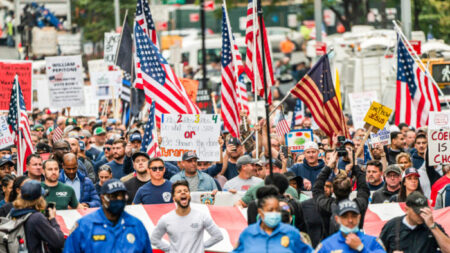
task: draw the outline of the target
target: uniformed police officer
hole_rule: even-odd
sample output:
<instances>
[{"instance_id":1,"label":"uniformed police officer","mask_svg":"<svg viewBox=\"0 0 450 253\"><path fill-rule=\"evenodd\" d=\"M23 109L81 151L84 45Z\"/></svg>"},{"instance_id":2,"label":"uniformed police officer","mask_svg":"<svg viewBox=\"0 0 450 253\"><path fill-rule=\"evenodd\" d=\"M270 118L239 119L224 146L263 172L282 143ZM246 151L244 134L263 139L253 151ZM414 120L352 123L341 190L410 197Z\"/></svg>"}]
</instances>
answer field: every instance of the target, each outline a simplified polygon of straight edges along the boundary
<instances>
[{"instance_id":1,"label":"uniformed police officer","mask_svg":"<svg viewBox=\"0 0 450 253\"><path fill-rule=\"evenodd\" d=\"M331 252L344 252L348 253L359 252L378 252L376 253L386 252L381 242L375 237L366 235L359 231L358 225L361 217L360 211L356 202L346 199L339 202L338 207L338 215L335 217L336 221L340 226L340 230L327 238L320 244L316 247L316 252L320 253Z\"/></svg>"},{"instance_id":2,"label":"uniformed police officer","mask_svg":"<svg viewBox=\"0 0 450 253\"><path fill-rule=\"evenodd\" d=\"M110 179L104 183L101 189L101 194L102 208L80 219L77 224L75 229L66 240L64 252L106 252L110 253L129 252L152 252L149 236L143 224L138 219L124 211L126 203L127 191L124 185L120 180L114 179Z\"/></svg>"}]
</instances>

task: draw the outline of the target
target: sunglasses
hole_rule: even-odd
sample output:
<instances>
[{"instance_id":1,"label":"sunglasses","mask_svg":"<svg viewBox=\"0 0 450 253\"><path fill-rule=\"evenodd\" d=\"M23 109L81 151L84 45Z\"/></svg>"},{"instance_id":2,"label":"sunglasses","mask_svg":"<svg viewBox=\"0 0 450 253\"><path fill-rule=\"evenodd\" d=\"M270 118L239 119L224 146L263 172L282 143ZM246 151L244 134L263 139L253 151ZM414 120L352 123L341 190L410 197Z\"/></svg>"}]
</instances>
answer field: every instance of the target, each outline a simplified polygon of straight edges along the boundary
<instances>
[{"instance_id":1,"label":"sunglasses","mask_svg":"<svg viewBox=\"0 0 450 253\"><path fill-rule=\"evenodd\" d=\"M165 168L166 167L161 166L159 167L150 167L150 169L154 172L158 171L158 170L162 172Z\"/></svg>"},{"instance_id":2,"label":"sunglasses","mask_svg":"<svg viewBox=\"0 0 450 253\"><path fill-rule=\"evenodd\" d=\"M100 166L99 171L103 171L112 172L110 167L101 167Z\"/></svg>"},{"instance_id":3,"label":"sunglasses","mask_svg":"<svg viewBox=\"0 0 450 253\"><path fill-rule=\"evenodd\" d=\"M85 136L79 136L80 139L85 139Z\"/></svg>"},{"instance_id":4,"label":"sunglasses","mask_svg":"<svg viewBox=\"0 0 450 253\"><path fill-rule=\"evenodd\" d=\"M104 147L103 150L106 151L110 151L112 149L109 147Z\"/></svg>"}]
</instances>

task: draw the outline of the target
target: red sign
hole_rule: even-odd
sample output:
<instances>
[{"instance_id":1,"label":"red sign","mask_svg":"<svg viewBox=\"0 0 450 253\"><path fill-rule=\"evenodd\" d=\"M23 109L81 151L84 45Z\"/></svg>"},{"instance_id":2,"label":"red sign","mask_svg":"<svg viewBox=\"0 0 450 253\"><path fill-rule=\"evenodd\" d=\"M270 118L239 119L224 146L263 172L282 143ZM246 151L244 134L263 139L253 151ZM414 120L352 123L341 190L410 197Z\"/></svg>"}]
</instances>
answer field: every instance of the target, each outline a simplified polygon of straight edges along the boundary
<instances>
[{"instance_id":1,"label":"red sign","mask_svg":"<svg viewBox=\"0 0 450 253\"><path fill-rule=\"evenodd\" d=\"M19 82L24 98L27 111L31 111L32 107L31 99L32 85L32 62L0 62L0 111L8 111L13 83L16 73L18 76Z\"/></svg>"},{"instance_id":2,"label":"red sign","mask_svg":"<svg viewBox=\"0 0 450 253\"><path fill-rule=\"evenodd\" d=\"M189 15L189 19L191 23L199 22L199 20L200 18L198 13L192 13Z\"/></svg>"},{"instance_id":3,"label":"red sign","mask_svg":"<svg viewBox=\"0 0 450 253\"><path fill-rule=\"evenodd\" d=\"M207 11L214 11L215 7L214 5L214 1L212 0L208 1L205 1L204 4L204 10Z\"/></svg>"},{"instance_id":4,"label":"red sign","mask_svg":"<svg viewBox=\"0 0 450 253\"><path fill-rule=\"evenodd\" d=\"M326 54L327 46L326 48L326 43L324 42L316 42L316 46L315 44L316 50L316 55L318 56L322 56Z\"/></svg>"},{"instance_id":5,"label":"red sign","mask_svg":"<svg viewBox=\"0 0 450 253\"><path fill-rule=\"evenodd\" d=\"M157 30L168 30L168 23L167 21L165 22L157 22Z\"/></svg>"},{"instance_id":6,"label":"red sign","mask_svg":"<svg viewBox=\"0 0 450 253\"><path fill-rule=\"evenodd\" d=\"M417 40L411 40L410 43L413 49L415 50L416 54L420 56L421 54L421 41Z\"/></svg>"}]
</instances>

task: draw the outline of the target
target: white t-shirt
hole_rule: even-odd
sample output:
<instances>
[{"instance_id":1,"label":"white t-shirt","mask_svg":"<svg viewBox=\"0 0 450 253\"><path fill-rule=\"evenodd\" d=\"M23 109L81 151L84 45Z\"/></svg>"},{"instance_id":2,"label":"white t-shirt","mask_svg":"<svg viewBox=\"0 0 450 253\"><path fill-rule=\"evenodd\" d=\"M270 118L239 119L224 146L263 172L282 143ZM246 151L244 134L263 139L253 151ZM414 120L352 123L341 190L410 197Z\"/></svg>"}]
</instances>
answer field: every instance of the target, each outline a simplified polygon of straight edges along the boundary
<instances>
[{"instance_id":1,"label":"white t-shirt","mask_svg":"<svg viewBox=\"0 0 450 253\"><path fill-rule=\"evenodd\" d=\"M233 189L239 191L247 191L250 187L259 183L263 181L261 178L255 177L254 176L249 179L246 180L241 178L238 176L235 177L231 179L232 180L227 181L223 187L223 190L228 190Z\"/></svg>"}]
</instances>

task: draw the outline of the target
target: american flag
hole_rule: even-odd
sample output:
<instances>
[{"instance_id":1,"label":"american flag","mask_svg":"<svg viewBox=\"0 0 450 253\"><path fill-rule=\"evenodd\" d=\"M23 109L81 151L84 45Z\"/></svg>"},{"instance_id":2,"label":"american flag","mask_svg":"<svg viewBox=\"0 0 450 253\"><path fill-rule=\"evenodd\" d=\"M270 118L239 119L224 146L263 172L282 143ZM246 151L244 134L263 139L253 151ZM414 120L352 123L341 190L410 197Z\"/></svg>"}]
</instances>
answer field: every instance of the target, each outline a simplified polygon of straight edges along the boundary
<instances>
[{"instance_id":1,"label":"american flag","mask_svg":"<svg viewBox=\"0 0 450 253\"><path fill-rule=\"evenodd\" d=\"M256 2L250 0L248 1L246 33L245 37L247 49L246 52L245 67L245 71L252 83L253 91L257 90L260 96L264 98L264 76L260 73L266 73L266 85L267 85L269 104L271 101L271 93L270 88L275 82L274 78L271 58L271 54L269 46L269 41L267 36L267 32L265 28L264 21L262 23L262 28L264 36L265 67L265 72L262 68L261 35L256 6ZM255 32L256 46L255 48L254 36ZM254 67L254 62L256 66Z\"/></svg>"},{"instance_id":2,"label":"american flag","mask_svg":"<svg viewBox=\"0 0 450 253\"><path fill-rule=\"evenodd\" d=\"M315 121L320 128L331 138L334 134L343 135L349 138L350 136L344 120L344 116L341 109L334 89L328 57L328 55L324 55L319 60L297 84L291 91L291 93L301 100L310 110Z\"/></svg>"},{"instance_id":3,"label":"american flag","mask_svg":"<svg viewBox=\"0 0 450 253\"><path fill-rule=\"evenodd\" d=\"M154 101L156 102L155 106L157 123L161 121L161 114L168 114L172 113L183 114L199 114L200 111L196 105L189 98L183 86L168 63L161 54L158 49L144 32L140 25L136 23L135 28L136 53L142 65L142 77L145 93L145 98L148 103Z\"/></svg>"},{"instance_id":4,"label":"american flag","mask_svg":"<svg viewBox=\"0 0 450 253\"><path fill-rule=\"evenodd\" d=\"M238 48L235 43L228 20L226 9L227 8L223 7L222 38L222 43L221 62L222 66L221 70L222 74L222 84L221 88L222 106L221 113L225 128L229 131L232 136L238 138L240 133L239 129L240 121L241 121L239 111L242 109L239 106L239 99L238 95L240 88L238 85L238 77L244 70L242 59L239 53Z\"/></svg>"},{"instance_id":5,"label":"american flag","mask_svg":"<svg viewBox=\"0 0 450 253\"><path fill-rule=\"evenodd\" d=\"M31 140L31 132L26 110L23 96L22 91L19 84L18 76L16 74L15 78L11 93L7 123L9 124L9 128L14 139L14 142L17 147L18 159L18 164L21 165L17 167L17 171L18 175L23 175L23 173L26 169L25 163L26 159L29 155L33 153L33 146Z\"/></svg>"},{"instance_id":6,"label":"american flag","mask_svg":"<svg viewBox=\"0 0 450 253\"><path fill-rule=\"evenodd\" d=\"M151 40L156 47L159 48L156 31L155 25L153 21L149 6L148 0L137 0L136 11L136 16L135 20L141 27L144 33L148 35ZM141 66L139 58L135 56L135 67L136 71L135 87L138 89L144 89L143 84ZM136 40L135 41L135 48L139 47L138 46ZM136 39L136 33L135 36Z\"/></svg>"},{"instance_id":7,"label":"american flag","mask_svg":"<svg viewBox=\"0 0 450 253\"><path fill-rule=\"evenodd\" d=\"M302 124L304 117L304 109L302 105L302 103L300 99L298 99L297 98L296 103L293 113L291 124L291 128L295 128L294 127Z\"/></svg>"},{"instance_id":8,"label":"american flag","mask_svg":"<svg viewBox=\"0 0 450 253\"><path fill-rule=\"evenodd\" d=\"M152 102L149 112L149 116L147 124L144 127L144 133L143 140L141 146L141 151L146 152L151 157L156 157L160 156L160 155L157 138L156 139L156 135L154 132L155 106L155 102Z\"/></svg>"},{"instance_id":9,"label":"american flag","mask_svg":"<svg viewBox=\"0 0 450 253\"><path fill-rule=\"evenodd\" d=\"M284 137L286 133L288 133L290 132L290 128L288 123L284 116L283 112L281 112L275 127L276 128L276 132L279 137Z\"/></svg>"},{"instance_id":10,"label":"american flag","mask_svg":"<svg viewBox=\"0 0 450 253\"><path fill-rule=\"evenodd\" d=\"M428 125L429 111L441 111L437 90L432 81L414 60L402 40L400 38L397 49L397 59L398 63L397 70L397 86L395 124L397 125L403 122L409 125L417 128Z\"/></svg>"},{"instance_id":11,"label":"american flag","mask_svg":"<svg viewBox=\"0 0 450 253\"><path fill-rule=\"evenodd\" d=\"M56 120L55 122L53 132L52 140L53 142L54 143L62 139L63 135L63 130L58 126Z\"/></svg>"},{"instance_id":12,"label":"american flag","mask_svg":"<svg viewBox=\"0 0 450 253\"><path fill-rule=\"evenodd\" d=\"M244 82L243 75L240 75L238 79L237 85L238 87L238 105L240 109L241 107L243 111L249 112L248 99L247 90L246 86Z\"/></svg>"}]
</instances>

